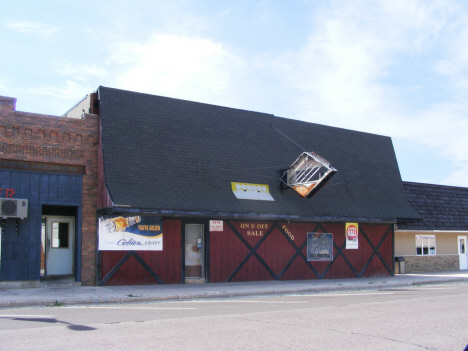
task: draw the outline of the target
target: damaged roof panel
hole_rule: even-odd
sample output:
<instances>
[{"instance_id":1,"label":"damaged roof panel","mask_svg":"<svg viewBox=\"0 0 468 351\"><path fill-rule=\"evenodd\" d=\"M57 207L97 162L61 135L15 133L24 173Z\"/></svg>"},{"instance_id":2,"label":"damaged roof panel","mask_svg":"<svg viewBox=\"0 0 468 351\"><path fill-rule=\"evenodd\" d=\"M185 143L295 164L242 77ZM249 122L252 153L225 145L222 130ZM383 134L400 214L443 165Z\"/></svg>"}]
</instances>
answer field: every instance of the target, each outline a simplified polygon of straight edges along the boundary
<instances>
[{"instance_id":1,"label":"damaged roof panel","mask_svg":"<svg viewBox=\"0 0 468 351\"><path fill-rule=\"evenodd\" d=\"M337 170L330 165L331 164L313 152L303 152L296 161L292 164L287 172L287 180L286 184L304 197L310 197L320 189L333 175Z\"/></svg>"}]
</instances>

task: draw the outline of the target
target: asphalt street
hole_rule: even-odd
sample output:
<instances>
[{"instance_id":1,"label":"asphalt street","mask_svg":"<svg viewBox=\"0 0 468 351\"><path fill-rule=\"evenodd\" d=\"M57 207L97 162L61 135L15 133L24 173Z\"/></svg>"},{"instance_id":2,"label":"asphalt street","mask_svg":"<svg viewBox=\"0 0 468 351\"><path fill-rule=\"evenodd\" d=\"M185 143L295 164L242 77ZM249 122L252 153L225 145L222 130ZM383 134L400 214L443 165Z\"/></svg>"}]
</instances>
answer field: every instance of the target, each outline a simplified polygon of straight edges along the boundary
<instances>
[{"instance_id":1,"label":"asphalt street","mask_svg":"<svg viewBox=\"0 0 468 351\"><path fill-rule=\"evenodd\" d=\"M468 285L465 281L450 283L349 291L333 291L318 293L301 293L278 296L224 298L125 304L78 305L47 307L9 308L0 311L0 350L84 350L126 350L130 349L147 350L151 349L180 350L283 350L287 349L306 350L463 350L468 342L466 330L466 317L468 309L464 307L468 294Z\"/></svg>"}]
</instances>

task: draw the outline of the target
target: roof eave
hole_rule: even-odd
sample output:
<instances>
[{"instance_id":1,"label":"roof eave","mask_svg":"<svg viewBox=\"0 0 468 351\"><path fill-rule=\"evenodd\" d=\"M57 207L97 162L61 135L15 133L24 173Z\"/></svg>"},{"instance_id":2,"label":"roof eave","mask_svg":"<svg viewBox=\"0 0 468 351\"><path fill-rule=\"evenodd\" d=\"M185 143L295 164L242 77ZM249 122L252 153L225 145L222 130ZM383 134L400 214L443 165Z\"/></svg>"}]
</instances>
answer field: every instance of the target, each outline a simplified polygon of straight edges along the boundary
<instances>
[{"instance_id":1,"label":"roof eave","mask_svg":"<svg viewBox=\"0 0 468 351\"><path fill-rule=\"evenodd\" d=\"M114 206L116 207L106 208L98 210L98 215L102 216L115 215L135 215L135 214L151 216L159 216L167 218L199 218L210 219L241 220L264 221L281 221L304 222L349 222L391 224L397 223L397 218L356 217L348 216L329 216L325 215L309 216L290 215L268 214L252 212L248 213L223 212L213 211L168 210L160 209L153 209L130 207L124 207Z\"/></svg>"}]
</instances>

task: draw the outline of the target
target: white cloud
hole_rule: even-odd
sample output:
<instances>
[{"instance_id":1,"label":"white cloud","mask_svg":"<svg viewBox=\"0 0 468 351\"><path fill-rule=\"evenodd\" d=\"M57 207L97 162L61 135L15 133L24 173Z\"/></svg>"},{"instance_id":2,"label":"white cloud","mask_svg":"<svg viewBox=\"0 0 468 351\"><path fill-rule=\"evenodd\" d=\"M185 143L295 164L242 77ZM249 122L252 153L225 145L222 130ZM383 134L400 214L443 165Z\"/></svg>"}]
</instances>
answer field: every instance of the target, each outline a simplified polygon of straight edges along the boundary
<instances>
[{"instance_id":1,"label":"white cloud","mask_svg":"<svg viewBox=\"0 0 468 351\"><path fill-rule=\"evenodd\" d=\"M80 84L75 81L67 80L65 84L65 87L47 86L39 88L34 88L28 89L29 92L40 95L53 97L57 98L61 100L68 100L73 101L78 99L82 96L94 90L92 87L88 85Z\"/></svg>"},{"instance_id":2,"label":"white cloud","mask_svg":"<svg viewBox=\"0 0 468 351\"><path fill-rule=\"evenodd\" d=\"M331 7L317 13L310 37L301 49L270 62L272 67L283 72L285 82L290 89L295 91L296 98L291 105L289 117L335 126L381 134L417 142L420 147L435 147L441 152L433 158L449 157L453 164L452 173L445 181L468 185L468 154L466 150L466 134L468 130L468 102L466 98L468 91L468 50L465 45L459 45L468 39L468 23L453 2L391 1L379 1L333 2ZM435 80L434 87L426 85L429 79ZM432 101L434 93L441 101ZM410 104L418 98L423 101ZM412 72L416 67L421 72Z\"/></svg>"},{"instance_id":3,"label":"white cloud","mask_svg":"<svg viewBox=\"0 0 468 351\"><path fill-rule=\"evenodd\" d=\"M108 63L117 72L111 86L143 92L262 111L308 121L391 136L394 140L409 141L422 149L440 150L434 156L434 162L448 157L452 165L445 180L447 184L468 186L468 155L465 151L465 134L468 129L468 103L466 99L468 87L468 48L459 44L468 41L468 22L455 1L378 1L363 0L354 2L334 1L320 9L315 15L307 42L297 51L284 51L279 57L270 57L262 52L248 58L239 58L224 46L207 38L201 39L172 35L156 34L145 41L116 44L110 47L111 57Z\"/></svg>"},{"instance_id":4,"label":"white cloud","mask_svg":"<svg viewBox=\"0 0 468 351\"><path fill-rule=\"evenodd\" d=\"M360 1L350 3L334 2L335 6L317 14L314 27L306 45L292 57L286 58L294 62L292 71L288 73L289 85L298 87L302 93L299 102L301 106L311 107L306 110L315 111L316 118L322 119L322 122L331 121L345 127L363 127L368 131L370 126L375 126L370 131L381 132L375 122L377 116L387 118L391 116L385 111L394 111L405 106L398 106L398 98L396 90L384 81L392 74L390 71L393 65L406 58L401 56L412 55L425 49L432 36L437 36L442 25L433 17L440 14L432 9L419 5L415 2L382 2ZM428 27L433 35L426 34Z\"/></svg>"},{"instance_id":5,"label":"white cloud","mask_svg":"<svg viewBox=\"0 0 468 351\"><path fill-rule=\"evenodd\" d=\"M115 79L115 86L126 89L202 101L207 101L208 97L223 94L229 87L234 74L243 66L243 61L233 55L220 44L207 39L195 39L179 36L158 34L151 37L148 41L116 44L110 47L111 55L110 64L118 65L117 69L118 73Z\"/></svg>"},{"instance_id":6,"label":"white cloud","mask_svg":"<svg viewBox=\"0 0 468 351\"><path fill-rule=\"evenodd\" d=\"M455 19L449 25L450 30L447 34L448 38L444 47L445 54L434 64L434 71L441 75L445 75L454 89L454 92L460 91L464 92L459 97L464 100L466 99L466 93L468 89L468 47L460 43L468 42L468 20L466 15Z\"/></svg>"},{"instance_id":7,"label":"white cloud","mask_svg":"<svg viewBox=\"0 0 468 351\"><path fill-rule=\"evenodd\" d=\"M61 60L57 60L52 63L56 71L61 75L68 77L75 80L86 81L89 77L93 77L102 78L107 76L106 69L93 63L94 64L76 64L68 62Z\"/></svg>"},{"instance_id":8,"label":"white cloud","mask_svg":"<svg viewBox=\"0 0 468 351\"><path fill-rule=\"evenodd\" d=\"M434 162L447 157L451 161L450 174L442 181L452 185L468 185L468 153L465 146L468 127L468 48L468 24L466 6L454 0L376 0L332 0L323 5L314 7L313 19L310 24L310 34L300 48L279 41L274 49L265 45L248 49L234 40L244 50L242 56L219 38L231 40L228 36L218 35L216 40L208 35L218 28L207 18L177 11L178 21L166 16L165 25L155 34L146 39L123 42L107 47L110 55L104 65L99 65L99 57L89 63L75 64L69 59L52 61L53 69L68 81L60 88L49 86L33 91L39 95L46 95L72 101L102 84L124 89L273 113L277 115L340 127L386 135L401 143L407 142L418 149L434 151ZM48 38L57 33L60 28L32 22L9 22L7 27L18 32ZM181 25L180 16L191 18L190 22ZM220 14L231 21L229 9ZM428 182L440 182L431 178L429 173L424 175ZM283 52L272 58L268 52ZM204 25L211 30L202 31Z\"/></svg>"},{"instance_id":9,"label":"white cloud","mask_svg":"<svg viewBox=\"0 0 468 351\"><path fill-rule=\"evenodd\" d=\"M21 21L15 22L8 22L4 25L8 28L23 34L30 34L39 37L43 39L47 39L56 33L60 31L59 27L37 22Z\"/></svg>"},{"instance_id":10,"label":"white cloud","mask_svg":"<svg viewBox=\"0 0 468 351\"><path fill-rule=\"evenodd\" d=\"M464 163L456 163L455 166L455 170L451 172L451 173L448 177L443 180L443 184L457 186L462 186L467 187L468 185L468 163L466 162Z\"/></svg>"}]
</instances>

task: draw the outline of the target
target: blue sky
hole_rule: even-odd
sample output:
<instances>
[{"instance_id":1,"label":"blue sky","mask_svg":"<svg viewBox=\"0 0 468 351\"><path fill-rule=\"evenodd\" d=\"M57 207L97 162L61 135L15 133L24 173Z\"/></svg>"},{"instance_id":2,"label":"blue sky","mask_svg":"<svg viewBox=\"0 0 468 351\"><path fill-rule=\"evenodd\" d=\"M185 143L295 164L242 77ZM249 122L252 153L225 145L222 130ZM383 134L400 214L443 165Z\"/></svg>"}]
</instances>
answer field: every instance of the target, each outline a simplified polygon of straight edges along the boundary
<instances>
[{"instance_id":1,"label":"blue sky","mask_svg":"<svg viewBox=\"0 0 468 351\"><path fill-rule=\"evenodd\" d=\"M468 3L464 1L359 0L349 1L144 1L17 1L3 4L0 19L0 95L18 98L16 110L59 115L100 85L274 114L278 116L390 136L393 141L403 180L468 187Z\"/></svg>"}]
</instances>

